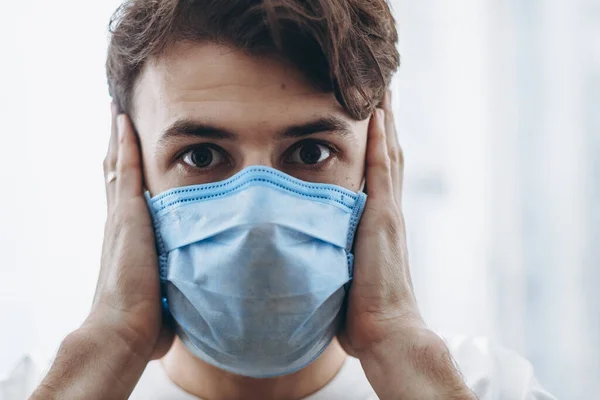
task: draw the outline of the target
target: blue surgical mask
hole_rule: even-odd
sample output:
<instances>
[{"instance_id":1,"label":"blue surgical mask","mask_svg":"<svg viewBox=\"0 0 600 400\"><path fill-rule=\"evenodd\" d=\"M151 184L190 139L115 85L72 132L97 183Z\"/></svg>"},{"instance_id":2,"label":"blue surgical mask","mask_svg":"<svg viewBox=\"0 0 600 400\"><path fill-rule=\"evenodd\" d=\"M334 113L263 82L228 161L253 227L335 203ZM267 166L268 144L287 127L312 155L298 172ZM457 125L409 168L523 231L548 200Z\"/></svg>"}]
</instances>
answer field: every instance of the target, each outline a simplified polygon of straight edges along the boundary
<instances>
[{"instance_id":1,"label":"blue surgical mask","mask_svg":"<svg viewBox=\"0 0 600 400\"><path fill-rule=\"evenodd\" d=\"M345 295L352 277L353 261L352 249L356 228L364 208L366 195L332 185L305 182L268 167L252 166L221 182L173 189L147 200L153 217L159 255L160 273L164 297L163 301L174 320L177 334L188 349L199 358L219 368L239 375L261 378L285 375L303 368L316 359L328 346L338 332Z\"/></svg>"}]
</instances>

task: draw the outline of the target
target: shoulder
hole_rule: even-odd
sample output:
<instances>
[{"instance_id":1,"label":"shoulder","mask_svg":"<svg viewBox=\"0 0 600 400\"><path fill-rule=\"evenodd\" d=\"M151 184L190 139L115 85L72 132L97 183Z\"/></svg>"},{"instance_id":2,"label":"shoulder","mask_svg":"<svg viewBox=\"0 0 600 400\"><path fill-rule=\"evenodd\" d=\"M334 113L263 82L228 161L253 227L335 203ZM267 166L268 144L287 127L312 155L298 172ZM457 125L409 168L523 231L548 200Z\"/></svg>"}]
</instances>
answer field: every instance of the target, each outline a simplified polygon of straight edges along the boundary
<instances>
[{"instance_id":1,"label":"shoulder","mask_svg":"<svg viewBox=\"0 0 600 400\"><path fill-rule=\"evenodd\" d=\"M471 338L464 336L448 336L440 335L446 343L469 387L478 395L480 400L556 400L553 396L544 390L535 377L534 369L530 362L515 352L507 349L485 338Z\"/></svg>"}]
</instances>

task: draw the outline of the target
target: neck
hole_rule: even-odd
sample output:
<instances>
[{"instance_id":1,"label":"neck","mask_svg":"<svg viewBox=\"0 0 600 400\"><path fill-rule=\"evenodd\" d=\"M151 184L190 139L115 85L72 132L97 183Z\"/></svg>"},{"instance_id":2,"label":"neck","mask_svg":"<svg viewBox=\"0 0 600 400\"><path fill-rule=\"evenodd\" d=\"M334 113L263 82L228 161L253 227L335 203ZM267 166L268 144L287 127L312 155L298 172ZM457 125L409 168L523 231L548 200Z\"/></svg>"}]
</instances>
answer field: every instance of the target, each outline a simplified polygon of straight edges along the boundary
<instances>
[{"instance_id":1,"label":"neck","mask_svg":"<svg viewBox=\"0 0 600 400\"><path fill-rule=\"evenodd\" d=\"M202 361L189 352L177 337L172 348L162 360L162 364L172 382L190 394L205 400L237 399L252 400L258 399L265 400L277 399L296 400L309 396L324 387L340 370L346 358L345 354L336 338L318 359L303 369L294 373L279 377L264 379L257 379L235 375L217 368Z\"/></svg>"}]
</instances>

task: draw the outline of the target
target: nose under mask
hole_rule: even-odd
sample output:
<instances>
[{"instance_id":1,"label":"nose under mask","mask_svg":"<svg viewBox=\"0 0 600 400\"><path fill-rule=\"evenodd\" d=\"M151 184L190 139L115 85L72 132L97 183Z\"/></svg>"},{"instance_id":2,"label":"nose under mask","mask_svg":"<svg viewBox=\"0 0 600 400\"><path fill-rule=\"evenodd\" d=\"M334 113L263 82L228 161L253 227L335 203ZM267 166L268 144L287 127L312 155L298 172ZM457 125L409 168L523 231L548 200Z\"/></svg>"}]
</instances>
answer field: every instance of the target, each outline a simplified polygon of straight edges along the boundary
<instances>
[{"instance_id":1,"label":"nose under mask","mask_svg":"<svg viewBox=\"0 0 600 400\"><path fill-rule=\"evenodd\" d=\"M165 304L175 323L176 332L189 351L202 360L219 368L239 375L261 378L285 375L303 368L313 361L327 348L339 329L343 302L352 277L354 235L365 205L366 194L353 192L338 186L305 182L268 167L253 166L245 169L224 182L173 189L147 200L153 218L159 255L160 275Z\"/></svg>"}]
</instances>

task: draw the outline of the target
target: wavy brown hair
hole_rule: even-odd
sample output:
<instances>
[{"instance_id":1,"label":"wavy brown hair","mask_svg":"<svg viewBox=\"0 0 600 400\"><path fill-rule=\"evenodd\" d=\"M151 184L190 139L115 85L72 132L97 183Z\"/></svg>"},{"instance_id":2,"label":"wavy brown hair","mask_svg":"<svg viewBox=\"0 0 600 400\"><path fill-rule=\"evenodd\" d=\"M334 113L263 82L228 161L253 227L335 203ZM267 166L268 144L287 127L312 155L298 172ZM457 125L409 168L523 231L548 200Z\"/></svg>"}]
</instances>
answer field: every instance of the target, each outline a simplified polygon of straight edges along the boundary
<instances>
[{"instance_id":1,"label":"wavy brown hair","mask_svg":"<svg viewBox=\"0 0 600 400\"><path fill-rule=\"evenodd\" d=\"M399 56L396 46L398 38L394 21L387 0L127 0L120 6L111 19L109 30L111 35L106 66L110 93L122 112L131 113L133 89L136 81L147 62L160 57L168 47L179 41L210 42L228 45L254 55L277 54L292 62L318 90L334 93L337 100L353 118L361 120L368 117L381 99L399 65Z\"/></svg>"}]
</instances>

